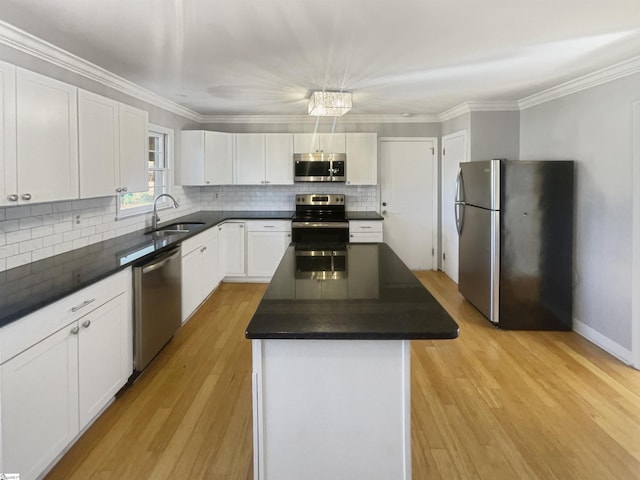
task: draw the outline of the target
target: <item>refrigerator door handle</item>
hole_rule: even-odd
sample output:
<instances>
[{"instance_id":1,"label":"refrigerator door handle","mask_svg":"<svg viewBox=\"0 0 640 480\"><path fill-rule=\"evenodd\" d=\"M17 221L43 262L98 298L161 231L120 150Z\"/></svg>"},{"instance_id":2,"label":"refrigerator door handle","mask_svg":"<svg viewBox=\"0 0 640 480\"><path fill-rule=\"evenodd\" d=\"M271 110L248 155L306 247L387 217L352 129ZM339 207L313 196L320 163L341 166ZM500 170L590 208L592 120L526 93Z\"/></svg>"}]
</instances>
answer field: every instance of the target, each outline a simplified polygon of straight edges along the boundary
<instances>
[{"instance_id":1,"label":"refrigerator door handle","mask_svg":"<svg viewBox=\"0 0 640 480\"><path fill-rule=\"evenodd\" d=\"M456 179L456 187L454 203L454 213L456 228L459 237L462 232L464 217L464 208L465 204L463 198L464 191L462 177L462 172L460 167ZM461 215L458 213L461 212Z\"/></svg>"}]
</instances>

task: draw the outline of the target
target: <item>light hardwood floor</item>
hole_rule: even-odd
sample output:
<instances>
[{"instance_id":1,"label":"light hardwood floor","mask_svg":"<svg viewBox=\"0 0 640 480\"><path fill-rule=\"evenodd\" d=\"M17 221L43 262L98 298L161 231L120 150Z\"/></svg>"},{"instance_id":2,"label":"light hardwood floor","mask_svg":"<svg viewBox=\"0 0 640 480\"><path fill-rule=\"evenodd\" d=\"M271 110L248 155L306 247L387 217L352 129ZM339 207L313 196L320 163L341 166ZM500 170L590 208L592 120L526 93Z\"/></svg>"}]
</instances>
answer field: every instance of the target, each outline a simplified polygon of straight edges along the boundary
<instances>
[{"instance_id":1,"label":"light hardwood floor","mask_svg":"<svg viewBox=\"0 0 640 480\"><path fill-rule=\"evenodd\" d=\"M413 479L580 479L640 479L640 374L572 332L509 332L495 329L458 295L456 286L442 272L415 272L419 279L427 286L460 325L460 337L452 341L412 341L412 437ZM130 389L126 389L47 476L47 480L132 479L247 480L252 478L250 342L244 338L244 330L267 286L252 284L224 284L219 288Z\"/></svg>"}]
</instances>

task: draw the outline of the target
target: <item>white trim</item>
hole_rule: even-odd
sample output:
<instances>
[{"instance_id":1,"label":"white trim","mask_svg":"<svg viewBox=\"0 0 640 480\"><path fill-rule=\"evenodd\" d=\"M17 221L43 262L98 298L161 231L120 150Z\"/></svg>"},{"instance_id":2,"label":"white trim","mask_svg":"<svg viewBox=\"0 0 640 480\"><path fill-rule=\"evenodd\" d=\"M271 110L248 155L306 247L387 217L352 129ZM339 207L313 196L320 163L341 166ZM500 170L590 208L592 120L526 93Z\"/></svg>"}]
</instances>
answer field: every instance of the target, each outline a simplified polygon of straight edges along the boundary
<instances>
[{"instance_id":1,"label":"white trim","mask_svg":"<svg viewBox=\"0 0 640 480\"><path fill-rule=\"evenodd\" d=\"M633 132L632 189L632 276L631 288L632 310L632 364L635 368L640 370L640 101L633 103L633 120L632 124Z\"/></svg>"},{"instance_id":2,"label":"white trim","mask_svg":"<svg viewBox=\"0 0 640 480\"><path fill-rule=\"evenodd\" d=\"M508 111L518 111L519 107L518 102L514 100L509 101L468 101L463 103L443 112L438 115L438 121L443 122L452 119L464 114L472 112Z\"/></svg>"},{"instance_id":3,"label":"white trim","mask_svg":"<svg viewBox=\"0 0 640 480\"><path fill-rule=\"evenodd\" d=\"M574 318L573 321L573 330L584 338L598 346L607 352L614 356L627 365L631 365L632 361L632 352L585 324Z\"/></svg>"},{"instance_id":4,"label":"white trim","mask_svg":"<svg viewBox=\"0 0 640 480\"><path fill-rule=\"evenodd\" d=\"M198 122L202 121L203 116L189 109L108 71L107 70L62 49L37 37L0 20L0 43L17 50L109 87L148 103L173 113Z\"/></svg>"},{"instance_id":5,"label":"white trim","mask_svg":"<svg viewBox=\"0 0 640 480\"><path fill-rule=\"evenodd\" d=\"M640 56L638 56L604 68L542 91L519 100L518 104L520 110L522 110L584 90L636 73L640 73Z\"/></svg>"},{"instance_id":6,"label":"white trim","mask_svg":"<svg viewBox=\"0 0 640 480\"><path fill-rule=\"evenodd\" d=\"M244 124L276 123L315 124L361 124L384 123L439 123L439 115L413 115L406 117L399 115L348 115L341 117L313 117L306 115L230 115L226 116L212 115L208 115L202 116L200 122L205 123Z\"/></svg>"}]
</instances>

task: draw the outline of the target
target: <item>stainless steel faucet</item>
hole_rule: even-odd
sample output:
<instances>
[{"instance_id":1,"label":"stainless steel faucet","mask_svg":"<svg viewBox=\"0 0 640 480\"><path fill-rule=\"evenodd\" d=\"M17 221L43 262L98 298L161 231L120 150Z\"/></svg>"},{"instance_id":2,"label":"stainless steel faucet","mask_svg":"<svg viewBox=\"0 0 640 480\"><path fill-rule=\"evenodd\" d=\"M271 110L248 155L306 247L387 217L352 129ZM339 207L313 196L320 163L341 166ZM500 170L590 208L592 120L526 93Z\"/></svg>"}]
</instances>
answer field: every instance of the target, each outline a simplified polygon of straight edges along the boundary
<instances>
[{"instance_id":1,"label":"stainless steel faucet","mask_svg":"<svg viewBox=\"0 0 640 480\"><path fill-rule=\"evenodd\" d=\"M157 214L157 202L160 198L164 197L168 197L172 200L173 204L173 208L177 208L180 204L170 194L164 193L155 197L153 204L152 226L152 230L155 231L157 228L158 221L160 220Z\"/></svg>"}]
</instances>

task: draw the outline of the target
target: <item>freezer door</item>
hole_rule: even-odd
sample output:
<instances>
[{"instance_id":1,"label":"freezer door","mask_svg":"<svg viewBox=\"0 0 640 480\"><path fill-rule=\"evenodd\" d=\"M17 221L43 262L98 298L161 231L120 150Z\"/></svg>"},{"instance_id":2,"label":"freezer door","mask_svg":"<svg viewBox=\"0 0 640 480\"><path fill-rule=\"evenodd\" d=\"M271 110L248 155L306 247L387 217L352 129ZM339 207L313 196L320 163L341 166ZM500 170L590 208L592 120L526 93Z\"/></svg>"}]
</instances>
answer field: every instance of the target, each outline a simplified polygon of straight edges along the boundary
<instances>
[{"instance_id":1,"label":"freezer door","mask_svg":"<svg viewBox=\"0 0 640 480\"><path fill-rule=\"evenodd\" d=\"M498 313L499 286L499 261L500 257L499 240L499 226L500 212L464 205L464 222L459 241L459 290L463 296L491 321L497 324L499 320Z\"/></svg>"},{"instance_id":2,"label":"freezer door","mask_svg":"<svg viewBox=\"0 0 640 480\"><path fill-rule=\"evenodd\" d=\"M461 171L459 184L461 200L466 204L492 210L500 210L500 160L489 160L491 161L469 162L465 162L460 164Z\"/></svg>"}]
</instances>

